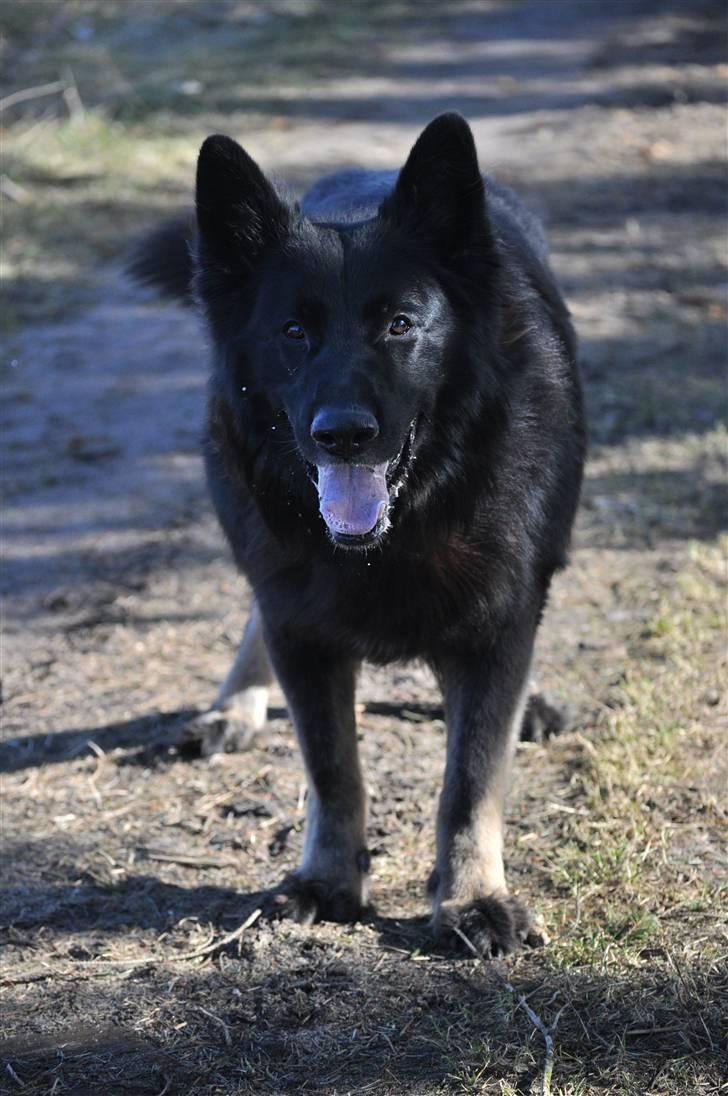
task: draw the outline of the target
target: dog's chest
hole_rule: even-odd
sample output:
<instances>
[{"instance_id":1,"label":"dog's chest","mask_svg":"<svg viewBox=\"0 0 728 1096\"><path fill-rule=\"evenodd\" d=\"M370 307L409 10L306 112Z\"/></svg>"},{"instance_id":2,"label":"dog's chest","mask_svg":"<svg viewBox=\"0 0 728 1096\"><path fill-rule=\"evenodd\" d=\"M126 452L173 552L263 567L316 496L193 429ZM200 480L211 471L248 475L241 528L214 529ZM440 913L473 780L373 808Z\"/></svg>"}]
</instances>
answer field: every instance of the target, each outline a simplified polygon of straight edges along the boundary
<instances>
[{"instance_id":1,"label":"dog's chest","mask_svg":"<svg viewBox=\"0 0 728 1096\"><path fill-rule=\"evenodd\" d=\"M364 562L354 575L340 575L330 592L331 598L326 610L335 618L339 629L360 656L375 661L389 661L402 658L426 657L456 634L482 625L487 605L487 566L485 561L461 543L447 544L441 550L402 556L393 561L384 560Z\"/></svg>"}]
</instances>

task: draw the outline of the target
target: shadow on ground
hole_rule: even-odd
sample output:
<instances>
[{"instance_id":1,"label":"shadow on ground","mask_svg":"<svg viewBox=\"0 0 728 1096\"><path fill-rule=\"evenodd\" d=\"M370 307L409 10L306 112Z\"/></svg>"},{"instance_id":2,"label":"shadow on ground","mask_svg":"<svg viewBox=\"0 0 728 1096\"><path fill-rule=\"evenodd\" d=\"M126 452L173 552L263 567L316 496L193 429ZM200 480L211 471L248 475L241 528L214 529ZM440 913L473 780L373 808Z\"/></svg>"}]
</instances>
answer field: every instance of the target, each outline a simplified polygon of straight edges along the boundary
<instances>
[{"instance_id":1,"label":"shadow on ground","mask_svg":"<svg viewBox=\"0 0 728 1096\"><path fill-rule=\"evenodd\" d=\"M518 994L553 1032L555 1051L554 1085L569 1084L575 1062L588 1083L608 1090L615 1073L630 1090L648 1092L658 1076L682 1092L692 1065L718 1075L727 1062L721 1048L721 1010L728 987L725 972L701 966L680 973L660 968L659 955L628 976L590 970L534 976L526 959L506 984L501 963L480 967L472 960L455 963L413 948L411 927L373 922L379 941L366 930L344 930L325 969L316 962L322 948L333 945L329 927L307 930L285 925L256 925L244 938L198 970L157 971L154 967L132 969L122 984L111 987L90 959L50 991L61 1016L54 1032L18 1037L0 1045L0 1054L22 1082L51 1085L56 1079L72 1091L106 1092L123 1078L124 1091L182 1093L203 1081L210 1092L310 1091L349 1092L389 1086L388 1091L462 1091L473 1076L482 1085L502 1079L506 1046L514 1092L526 1094L543 1074L544 1041L517 1002ZM256 970L255 953L261 945L276 952L273 969ZM23 1009L22 997L6 991L5 1010L9 1019ZM153 1015L152 1029L139 1033L144 1015ZM80 1017L96 1016L94 1025Z\"/></svg>"}]
</instances>

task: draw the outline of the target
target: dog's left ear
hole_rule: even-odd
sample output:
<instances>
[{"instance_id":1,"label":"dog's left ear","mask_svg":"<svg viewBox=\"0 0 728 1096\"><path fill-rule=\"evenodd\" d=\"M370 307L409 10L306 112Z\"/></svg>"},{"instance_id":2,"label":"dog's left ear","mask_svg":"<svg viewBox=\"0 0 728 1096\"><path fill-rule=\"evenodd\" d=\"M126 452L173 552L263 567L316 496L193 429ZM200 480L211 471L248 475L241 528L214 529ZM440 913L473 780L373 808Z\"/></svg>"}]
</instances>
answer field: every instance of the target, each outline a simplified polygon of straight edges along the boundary
<instances>
[{"instance_id":1,"label":"dog's left ear","mask_svg":"<svg viewBox=\"0 0 728 1096\"><path fill-rule=\"evenodd\" d=\"M380 215L404 228L429 239L439 257L445 261L460 251L490 244L490 235L484 187L471 130L463 117L454 112L437 116L421 133L399 175L394 191L382 204Z\"/></svg>"}]
</instances>

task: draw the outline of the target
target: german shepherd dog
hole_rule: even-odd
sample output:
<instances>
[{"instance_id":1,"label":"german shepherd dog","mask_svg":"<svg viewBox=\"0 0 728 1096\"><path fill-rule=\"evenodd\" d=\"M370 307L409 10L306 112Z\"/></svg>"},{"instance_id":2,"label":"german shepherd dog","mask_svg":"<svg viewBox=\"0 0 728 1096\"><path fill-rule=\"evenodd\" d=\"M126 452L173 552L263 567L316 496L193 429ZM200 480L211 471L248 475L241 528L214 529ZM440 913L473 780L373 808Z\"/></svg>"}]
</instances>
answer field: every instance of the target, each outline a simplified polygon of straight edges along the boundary
<instances>
[{"instance_id":1,"label":"german shepherd dog","mask_svg":"<svg viewBox=\"0 0 728 1096\"><path fill-rule=\"evenodd\" d=\"M284 198L235 140L209 136L198 155L195 229L171 223L142 243L132 263L132 275L180 297L194 297L204 315L213 351L204 451L211 497L237 563L254 591L253 609L232 668L209 715L205 749L233 748L264 723L268 688L275 672L289 704L308 776L307 818L302 863L287 883L285 907L301 920L356 920L367 900L366 802L358 758L354 706L355 682L360 661L425 660L441 683L448 729L444 782L437 818L437 855L429 881L435 936L456 940L455 926L486 956L506 954L529 937L530 915L507 890L502 855L503 806L511 761L523 716L534 641L553 573L564 565L582 477L585 433L575 340L566 308L549 269L542 229L511 192L481 175L472 133L462 117L446 113L425 127L400 172L345 171L320 179L298 205Z\"/></svg>"}]
</instances>

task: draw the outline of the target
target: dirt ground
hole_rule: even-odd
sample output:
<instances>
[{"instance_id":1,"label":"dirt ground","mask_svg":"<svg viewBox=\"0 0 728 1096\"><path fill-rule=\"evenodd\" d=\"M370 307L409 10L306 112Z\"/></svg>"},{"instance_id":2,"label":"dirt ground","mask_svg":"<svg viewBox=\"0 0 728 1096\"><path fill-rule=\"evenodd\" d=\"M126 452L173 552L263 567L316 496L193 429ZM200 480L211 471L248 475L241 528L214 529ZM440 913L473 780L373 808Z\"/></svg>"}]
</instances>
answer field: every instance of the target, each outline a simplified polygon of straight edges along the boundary
<instances>
[{"instance_id":1,"label":"dirt ground","mask_svg":"<svg viewBox=\"0 0 728 1096\"><path fill-rule=\"evenodd\" d=\"M447 4L319 2L100 0L29 3L5 15L5 95L62 76L64 96L9 102L5 125L6 289L11 320L2 356L4 675L2 835L0 1092L37 1094L470 1093L716 1093L728 1090L726 884L725 618L727 218L725 141L726 7L711 0L452 0ZM296 189L339 164L400 165L421 125L443 109L459 109L472 123L484 168L515 187L546 221L554 262L579 330L591 425L591 455L570 570L558 578L539 642L539 682L574 712L573 727L547 745L520 745L509 811L507 862L512 887L544 918L551 944L491 965L434 951L428 944L424 885L433 855L435 801L443 763L444 726L434 683L420 666L364 671L359 689L361 742L371 797L374 911L362 925L302 927L258 916L264 892L298 861L303 817L303 776L282 697L274 697L267 733L248 754L201 758L174 744L187 714L207 705L231 661L249 595L232 568L205 495L197 444L204 399L205 345L195 317L126 284L119 267L128 235L189 198L195 152L206 132L226 130Z\"/></svg>"}]
</instances>

